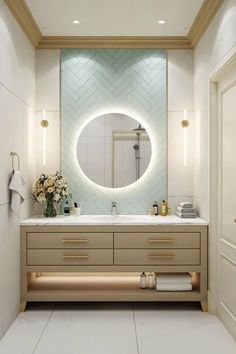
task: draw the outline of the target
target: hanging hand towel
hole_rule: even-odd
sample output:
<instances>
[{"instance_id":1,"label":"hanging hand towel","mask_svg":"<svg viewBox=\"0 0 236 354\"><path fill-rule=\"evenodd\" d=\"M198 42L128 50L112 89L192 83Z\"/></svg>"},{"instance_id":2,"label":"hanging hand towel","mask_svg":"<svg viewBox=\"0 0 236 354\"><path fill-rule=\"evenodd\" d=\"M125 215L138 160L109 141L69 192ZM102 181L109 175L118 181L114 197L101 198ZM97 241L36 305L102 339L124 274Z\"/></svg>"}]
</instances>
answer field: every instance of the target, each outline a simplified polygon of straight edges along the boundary
<instances>
[{"instance_id":1,"label":"hanging hand towel","mask_svg":"<svg viewBox=\"0 0 236 354\"><path fill-rule=\"evenodd\" d=\"M20 207L20 206L24 201L23 191L23 187L25 184L25 182L22 177L19 170L15 170L12 177L9 187L9 188L11 191L11 209L17 213L19 213Z\"/></svg>"}]
</instances>

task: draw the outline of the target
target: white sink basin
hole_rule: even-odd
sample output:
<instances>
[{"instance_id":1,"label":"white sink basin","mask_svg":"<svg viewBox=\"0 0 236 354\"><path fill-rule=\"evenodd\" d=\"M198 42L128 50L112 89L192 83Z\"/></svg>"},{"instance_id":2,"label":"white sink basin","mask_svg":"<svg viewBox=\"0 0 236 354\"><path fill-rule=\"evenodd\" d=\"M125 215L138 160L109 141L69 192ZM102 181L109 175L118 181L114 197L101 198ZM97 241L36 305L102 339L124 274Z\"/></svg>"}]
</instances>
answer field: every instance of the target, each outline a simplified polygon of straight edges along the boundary
<instances>
[{"instance_id":1,"label":"white sink basin","mask_svg":"<svg viewBox=\"0 0 236 354\"><path fill-rule=\"evenodd\" d=\"M77 216L76 220L79 222L104 223L113 223L132 222L145 220L150 217L149 216L143 215L118 215L114 216L110 215L82 215L78 218Z\"/></svg>"}]
</instances>

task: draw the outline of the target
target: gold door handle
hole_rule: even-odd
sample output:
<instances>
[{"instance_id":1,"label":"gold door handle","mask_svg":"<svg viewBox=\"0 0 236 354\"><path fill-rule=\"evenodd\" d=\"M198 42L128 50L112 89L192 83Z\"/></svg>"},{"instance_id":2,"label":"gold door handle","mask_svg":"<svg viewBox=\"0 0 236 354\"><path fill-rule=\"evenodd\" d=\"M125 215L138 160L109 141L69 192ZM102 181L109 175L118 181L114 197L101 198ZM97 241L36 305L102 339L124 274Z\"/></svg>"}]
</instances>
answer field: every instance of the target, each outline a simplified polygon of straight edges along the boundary
<instances>
[{"instance_id":1,"label":"gold door handle","mask_svg":"<svg viewBox=\"0 0 236 354\"><path fill-rule=\"evenodd\" d=\"M69 244L74 243L87 243L90 241L87 239L63 239L62 242L65 243L71 243Z\"/></svg>"},{"instance_id":2,"label":"gold door handle","mask_svg":"<svg viewBox=\"0 0 236 354\"><path fill-rule=\"evenodd\" d=\"M65 259L87 259L90 257L87 255L63 255L62 258Z\"/></svg>"},{"instance_id":3,"label":"gold door handle","mask_svg":"<svg viewBox=\"0 0 236 354\"><path fill-rule=\"evenodd\" d=\"M147 256L151 259L156 259L160 258L161 259L165 259L174 258L174 256L172 255L149 255Z\"/></svg>"},{"instance_id":4,"label":"gold door handle","mask_svg":"<svg viewBox=\"0 0 236 354\"><path fill-rule=\"evenodd\" d=\"M149 239L148 242L151 243L172 243L175 241L172 239Z\"/></svg>"}]
</instances>

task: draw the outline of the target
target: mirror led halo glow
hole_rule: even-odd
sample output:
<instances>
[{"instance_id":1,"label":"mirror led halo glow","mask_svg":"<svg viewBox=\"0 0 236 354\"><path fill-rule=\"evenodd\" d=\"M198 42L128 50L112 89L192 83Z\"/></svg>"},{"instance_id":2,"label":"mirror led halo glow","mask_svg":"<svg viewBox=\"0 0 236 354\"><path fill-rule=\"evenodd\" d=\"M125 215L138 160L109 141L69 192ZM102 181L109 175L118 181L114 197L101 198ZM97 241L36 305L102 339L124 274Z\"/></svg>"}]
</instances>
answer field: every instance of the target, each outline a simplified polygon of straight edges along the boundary
<instances>
[{"instance_id":1,"label":"mirror led halo glow","mask_svg":"<svg viewBox=\"0 0 236 354\"><path fill-rule=\"evenodd\" d=\"M77 167L80 174L88 184L101 190L107 191L118 192L121 190L132 188L143 182L145 178L150 172L153 167L155 154L155 148L156 144L154 144L154 139L151 128L150 128L143 118L128 112L127 110L116 110L112 109L110 110L102 110L93 114L86 119L79 127L75 138L74 145L74 162ZM140 123L146 131L149 137L151 145L151 155L149 164L146 170L139 179L130 184L126 186L114 188L110 187L103 186L92 181L84 172L80 166L78 162L77 153L77 146L79 138L82 132L87 125L98 117L109 114L113 114L116 113L123 115L126 115Z\"/></svg>"}]
</instances>

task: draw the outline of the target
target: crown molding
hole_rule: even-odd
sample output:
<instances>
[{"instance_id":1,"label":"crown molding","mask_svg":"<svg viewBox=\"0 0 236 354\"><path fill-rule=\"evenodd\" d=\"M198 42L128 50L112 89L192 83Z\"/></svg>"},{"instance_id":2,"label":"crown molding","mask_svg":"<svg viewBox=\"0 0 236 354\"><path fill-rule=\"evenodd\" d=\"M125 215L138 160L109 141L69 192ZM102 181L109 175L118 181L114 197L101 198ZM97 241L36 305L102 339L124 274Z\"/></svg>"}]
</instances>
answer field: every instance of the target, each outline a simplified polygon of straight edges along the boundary
<instances>
[{"instance_id":1,"label":"crown molding","mask_svg":"<svg viewBox=\"0 0 236 354\"><path fill-rule=\"evenodd\" d=\"M188 37L191 43L192 47L195 47L198 43L212 21L221 5L223 4L224 0L204 0L204 1L199 11L197 16L194 21L190 29L187 37Z\"/></svg>"},{"instance_id":2,"label":"crown molding","mask_svg":"<svg viewBox=\"0 0 236 354\"><path fill-rule=\"evenodd\" d=\"M24 0L4 0L4 1L13 15L20 26L26 35L33 46L37 48L38 44L42 37L42 34L31 13L29 9Z\"/></svg>"},{"instance_id":3,"label":"crown molding","mask_svg":"<svg viewBox=\"0 0 236 354\"><path fill-rule=\"evenodd\" d=\"M77 36L43 36L28 7L24 0L4 0L9 9L34 47L41 49L79 48L152 48L175 49L190 49L195 47L201 38L222 4L225 0L204 0L204 1L194 22L187 36L165 36L161 37L155 36Z\"/></svg>"},{"instance_id":4,"label":"crown molding","mask_svg":"<svg viewBox=\"0 0 236 354\"><path fill-rule=\"evenodd\" d=\"M155 48L178 49L191 49L191 43L187 37L158 37L152 36L146 37L142 36L138 37L126 36L122 37L122 36L117 37L111 36L64 36L46 36L41 38L37 47L37 48L42 49L75 48Z\"/></svg>"}]
</instances>

